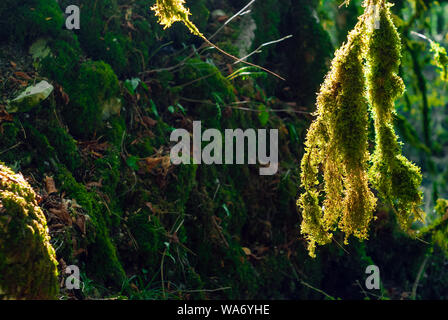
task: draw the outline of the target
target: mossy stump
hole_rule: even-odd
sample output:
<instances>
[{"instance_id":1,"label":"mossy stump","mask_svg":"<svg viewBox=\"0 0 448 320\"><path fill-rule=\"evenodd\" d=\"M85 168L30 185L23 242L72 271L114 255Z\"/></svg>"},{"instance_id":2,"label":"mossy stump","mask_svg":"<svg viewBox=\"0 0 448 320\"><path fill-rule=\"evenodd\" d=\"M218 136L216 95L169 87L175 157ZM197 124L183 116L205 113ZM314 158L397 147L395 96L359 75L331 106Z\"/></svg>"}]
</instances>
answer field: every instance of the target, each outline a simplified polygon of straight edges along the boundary
<instances>
[{"instance_id":1,"label":"mossy stump","mask_svg":"<svg viewBox=\"0 0 448 320\"><path fill-rule=\"evenodd\" d=\"M41 209L37 204L36 195L30 186L20 174L16 174L6 166L0 164L0 299L55 299L58 291L57 263L54 249L51 245L47 227L46 219Z\"/></svg>"}]
</instances>

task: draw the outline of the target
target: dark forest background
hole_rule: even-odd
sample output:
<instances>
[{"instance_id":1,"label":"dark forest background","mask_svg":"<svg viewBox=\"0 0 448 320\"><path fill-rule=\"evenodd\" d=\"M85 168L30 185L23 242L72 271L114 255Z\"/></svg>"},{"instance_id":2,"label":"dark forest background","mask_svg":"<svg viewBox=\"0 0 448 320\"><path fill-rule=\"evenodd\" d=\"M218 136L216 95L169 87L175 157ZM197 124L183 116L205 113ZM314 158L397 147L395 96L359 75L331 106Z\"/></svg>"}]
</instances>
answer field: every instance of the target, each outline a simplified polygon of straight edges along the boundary
<instances>
[{"instance_id":1,"label":"dark forest background","mask_svg":"<svg viewBox=\"0 0 448 320\"><path fill-rule=\"evenodd\" d=\"M220 30L227 20L246 5L247 1L187 0L194 22L204 34L225 51L240 57L250 53L269 41L292 37L265 47L248 59L285 77L284 81L234 61L207 46L180 23L164 31L150 9L154 0L1 0L0 8L0 161L25 177L40 197L59 265L60 280L63 285L66 265L78 265L81 271L82 290L59 289L61 299L389 299L448 299L448 293L448 200L448 141L447 82L442 70L436 66L429 41L412 33L417 32L445 47L448 43L448 2L427 0L395 1L394 20L402 37L403 55L400 73L406 84L406 93L397 103L396 127L403 144L404 154L422 168L427 225L414 225L420 232L419 240L411 239L399 229L394 217L386 206L379 204L368 241L352 240L342 249L343 235L335 235L338 241L318 249L316 259L309 258L300 230L301 215L296 206L299 189L299 167L306 131L313 118L316 94L330 65L334 52L342 43L362 12L361 0L352 0L348 7L334 0L256 0L249 13L237 17ZM176 127L191 131L194 120L201 120L203 128L268 128L279 129L279 170L274 176L260 176L258 165L169 165L170 134ZM10 111L6 105L25 89L45 79L55 87L51 95L36 106ZM67 5L78 5L81 10L81 30L66 30L64 12ZM365 289L366 267L373 264L379 266L381 273L381 290Z\"/></svg>"}]
</instances>

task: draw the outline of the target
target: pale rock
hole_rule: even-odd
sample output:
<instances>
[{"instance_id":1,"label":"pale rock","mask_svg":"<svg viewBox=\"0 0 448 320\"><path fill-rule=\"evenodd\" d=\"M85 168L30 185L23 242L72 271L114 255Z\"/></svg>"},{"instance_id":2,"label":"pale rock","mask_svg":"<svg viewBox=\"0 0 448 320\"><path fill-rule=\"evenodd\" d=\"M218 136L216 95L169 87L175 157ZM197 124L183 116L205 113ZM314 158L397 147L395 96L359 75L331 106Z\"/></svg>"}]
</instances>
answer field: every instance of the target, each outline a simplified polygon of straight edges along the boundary
<instances>
[{"instance_id":1,"label":"pale rock","mask_svg":"<svg viewBox=\"0 0 448 320\"><path fill-rule=\"evenodd\" d=\"M104 102L103 107L102 118L103 120L107 120L109 118L114 115L118 115L120 112L122 106L122 102L120 98L118 98L114 97Z\"/></svg>"},{"instance_id":2,"label":"pale rock","mask_svg":"<svg viewBox=\"0 0 448 320\"><path fill-rule=\"evenodd\" d=\"M7 111L11 113L16 112L26 112L30 110L48 97L52 92L54 88L51 84L44 80L35 85L27 87L21 94L14 99L10 101L7 107Z\"/></svg>"}]
</instances>

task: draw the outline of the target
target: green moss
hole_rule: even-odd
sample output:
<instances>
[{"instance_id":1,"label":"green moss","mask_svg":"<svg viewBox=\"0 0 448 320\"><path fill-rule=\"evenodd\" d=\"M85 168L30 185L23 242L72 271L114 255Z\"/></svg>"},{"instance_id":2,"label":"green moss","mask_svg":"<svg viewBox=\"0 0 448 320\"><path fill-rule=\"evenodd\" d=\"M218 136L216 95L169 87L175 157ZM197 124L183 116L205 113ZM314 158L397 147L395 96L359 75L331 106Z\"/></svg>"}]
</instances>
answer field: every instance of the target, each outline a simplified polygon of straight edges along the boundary
<instances>
[{"instance_id":1,"label":"green moss","mask_svg":"<svg viewBox=\"0 0 448 320\"><path fill-rule=\"evenodd\" d=\"M34 146L38 146L38 148L33 148L32 153L35 164L40 172L45 172L48 168L49 164L55 164L57 159L57 154L55 149L51 145L47 137L32 125L29 123L24 123L23 126L26 132L29 144Z\"/></svg>"},{"instance_id":2,"label":"green moss","mask_svg":"<svg viewBox=\"0 0 448 320\"><path fill-rule=\"evenodd\" d=\"M286 8L278 4L278 0L265 0L265 1L257 3L255 5L253 13L253 16L256 23L257 27L255 31L255 38L254 49L266 42L278 39L281 37L280 31L281 17L284 12L281 12ZM260 53L258 57L258 62L263 64L266 62L268 55L273 52L268 49Z\"/></svg>"},{"instance_id":3,"label":"green moss","mask_svg":"<svg viewBox=\"0 0 448 320\"><path fill-rule=\"evenodd\" d=\"M0 125L0 130L3 134L0 135L0 150L11 150L8 152L4 152L1 156L2 160L7 163L13 163L18 160L17 156L14 149L10 149L16 145L20 140L19 134L20 132L20 127L18 123L14 122L10 123L4 123Z\"/></svg>"},{"instance_id":4,"label":"green moss","mask_svg":"<svg viewBox=\"0 0 448 320\"><path fill-rule=\"evenodd\" d=\"M112 196L116 194L116 189L120 181L121 159L120 154L116 148L112 147L107 151L105 156L96 160L95 163L95 167L99 174L98 178L103 178L103 191Z\"/></svg>"},{"instance_id":5,"label":"green moss","mask_svg":"<svg viewBox=\"0 0 448 320\"><path fill-rule=\"evenodd\" d=\"M175 183L168 185L167 197L169 201L177 202L178 207L183 208L189 199L191 190L195 186L196 182L197 168L199 167L196 165L181 165L176 168L175 174L177 178Z\"/></svg>"},{"instance_id":6,"label":"green moss","mask_svg":"<svg viewBox=\"0 0 448 320\"><path fill-rule=\"evenodd\" d=\"M317 101L317 118L312 124L307 134L306 151L301 164L301 173L303 192L297 203L303 210L302 232L309 241L309 253L314 256L315 245L329 243L336 225L346 233L345 244L350 234L362 239L367 239L369 223L372 218L376 203L376 199L368 185L369 181L377 189L383 200L393 208L403 229L407 231L415 220L423 220L424 215L421 209L422 195L419 189L422 180L420 169L403 156L393 127L394 101L404 90L404 84L397 74L401 56L401 42L389 10L390 4L382 0L366 2L366 9L375 4L379 7L381 28L377 29L369 21L375 18L370 9L366 10L353 30L349 33L348 40L335 54L331 70L320 90ZM371 102L376 136L375 151L371 159L372 165L367 175L368 147L368 102ZM319 168L322 164L323 170L325 198L322 209L319 202Z\"/></svg>"},{"instance_id":7,"label":"green moss","mask_svg":"<svg viewBox=\"0 0 448 320\"><path fill-rule=\"evenodd\" d=\"M104 46L104 52L99 56L105 61L113 67L117 74L122 74L128 64L127 57L126 55L132 46L130 39L122 35L109 32L104 36L104 40L102 42Z\"/></svg>"},{"instance_id":8,"label":"green moss","mask_svg":"<svg viewBox=\"0 0 448 320\"><path fill-rule=\"evenodd\" d=\"M153 139L148 137L143 137L139 142L134 144L134 145L129 146L128 150L130 154L136 155L138 157L143 158L148 157L154 154Z\"/></svg>"},{"instance_id":9,"label":"green moss","mask_svg":"<svg viewBox=\"0 0 448 320\"><path fill-rule=\"evenodd\" d=\"M234 93L234 89L230 82L223 76L217 67L210 62L204 62L199 59L195 58L187 61L185 67L180 71L179 82L185 84L182 86L183 96L194 99L209 99L215 95L218 95L221 100L226 101L233 101L235 97Z\"/></svg>"},{"instance_id":10,"label":"green moss","mask_svg":"<svg viewBox=\"0 0 448 320\"><path fill-rule=\"evenodd\" d=\"M136 262L143 267L149 269L151 274L157 273L159 268L163 250L164 250L165 230L156 216L152 216L145 212L134 214L128 219L127 225L129 230L136 242L137 248L137 253L136 258L134 252L132 259L136 259Z\"/></svg>"},{"instance_id":11,"label":"green moss","mask_svg":"<svg viewBox=\"0 0 448 320\"><path fill-rule=\"evenodd\" d=\"M379 0L377 4L381 6L380 15L380 22L381 28L377 29L369 28L368 33L368 46L367 59L369 70L367 75L369 90L369 96L372 103L373 116L375 121L376 147L372 159L373 164L370 173L371 181L373 185L379 192L384 201L392 205L398 217L398 221L404 230L408 230L414 220L424 220L424 213L419 207L422 202L422 193L419 189L422 179L420 169L401 154L401 147L393 127L393 116L395 112L394 100L403 94L405 88L402 79L397 75L401 56L401 43L399 35L392 20L389 8L390 4Z\"/></svg>"},{"instance_id":12,"label":"green moss","mask_svg":"<svg viewBox=\"0 0 448 320\"><path fill-rule=\"evenodd\" d=\"M435 211L436 215L434 221L430 224L419 230L422 235L432 240L435 245L448 257L448 241L447 243L448 235L448 200L446 200L441 198L436 201Z\"/></svg>"},{"instance_id":13,"label":"green moss","mask_svg":"<svg viewBox=\"0 0 448 320\"><path fill-rule=\"evenodd\" d=\"M0 297L23 299L55 299L59 290L57 274L57 264L55 252L50 242L45 216L37 204L36 195L22 175L16 174L4 165L0 163Z\"/></svg>"},{"instance_id":14,"label":"green moss","mask_svg":"<svg viewBox=\"0 0 448 320\"><path fill-rule=\"evenodd\" d=\"M323 28L321 23L316 18L317 1L266 0L261 2L255 2L252 15L257 25L255 32L255 38L252 49L254 50L263 43L279 39L290 34L294 37L275 45L263 47L262 52L252 57L259 65L268 66L286 79L287 85L294 89L286 93L287 100L296 100L299 105L311 106L315 101L315 95L328 69L330 60L334 51L329 35ZM278 95L284 84L272 77L257 82L265 88L269 95ZM288 64L280 65L276 61L288 61Z\"/></svg>"},{"instance_id":15,"label":"green moss","mask_svg":"<svg viewBox=\"0 0 448 320\"><path fill-rule=\"evenodd\" d=\"M110 99L118 97L119 91L119 86L117 77L111 67L103 61L88 61L81 65L76 81L69 84L65 88L70 98L70 102L68 106L63 109L64 116L67 121L71 131L74 135L86 138L99 131L103 128L103 123L102 119L104 103Z\"/></svg>"},{"instance_id":16,"label":"green moss","mask_svg":"<svg viewBox=\"0 0 448 320\"><path fill-rule=\"evenodd\" d=\"M443 81L448 81L448 56L445 48L443 47L438 43L434 41L430 41L431 48L430 51L433 52L434 56L434 63L437 67Z\"/></svg>"},{"instance_id":17,"label":"green moss","mask_svg":"<svg viewBox=\"0 0 448 320\"><path fill-rule=\"evenodd\" d=\"M227 282L233 289L226 293L228 299L237 299L243 296L251 297L257 293L258 287L257 274L251 263L250 263L243 250L240 244L231 242L229 248L227 248L223 257L223 267L220 271L223 280Z\"/></svg>"},{"instance_id":18,"label":"green moss","mask_svg":"<svg viewBox=\"0 0 448 320\"><path fill-rule=\"evenodd\" d=\"M195 1L191 1L189 5L192 15L192 19L195 24L198 28L200 30L204 30L207 25L210 14L210 13L206 5L207 0L199 0Z\"/></svg>"},{"instance_id":19,"label":"green moss","mask_svg":"<svg viewBox=\"0 0 448 320\"><path fill-rule=\"evenodd\" d=\"M12 39L15 43L25 44L34 40L38 37L55 37L61 33L64 20L64 16L56 1L38 0L23 0L19 5L14 1L2 1L0 8L0 13L2 24L0 31L1 39Z\"/></svg>"},{"instance_id":20,"label":"green moss","mask_svg":"<svg viewBox=\"0 0 448 320\"><path fill-rule=\"evenodd\" d=\"M110 221L110 214L100 198L95 194L87 191L84 185L78 183L68 170L60 166L60 171L57 177L60 186L60 190L76 200L79 205L86 211L90 219L92 229L88 234L88 252L87 271L96 279L102 282L114 285L118 287L122 285L122 282L125 278L125 274L117 255L116 249L112 240L109 229Z\"/></svg>"},{"instance_id":21,"label":"green moss","mask_svg":"<svg viewBox=\"0 0 448 320\"><path fill-rule=\"evenodd\" d=\"M120 116L114 116L107 120L107 121L103 132L107 140L108 141L116 147L121 149L121 145L123 141L123 134L126 128L126 126L124 118Z\"/></svg>"},{"instance_id":22,"label":"green moss","mask_svg":"<svg viewBox=\"0 0 448 320\"><path fill-rule=\"evenodd\" d=\"M45 131L48 141L55 150L59 160L66 165L69 170L74 170L78 168L81 164L81 159L76 142L66 129L62 128L56 124L47 127Z\"/></svg>"},{"instance_id":23,"label":"green moss","mask_svg":"<svg viewBox=\"0 0 448 320\"><path fill-rule=\"evenodd\" d=\"M43 60L40 64L42 73L46 76L63 86L69 86L70 83L76 81L76 72L79 66L78 62L81 56L81 51L76 37L66 36L67 39L63 39L58 38L49 42L49 46L51 50L51 54L45 58Z\"/></svg>"},{"instance_id":24,"label":"green moss","mask_svg":"<svg viewBox=\"0 0 448 320\"><path fill-rule=\"evenodd\" d=\"M115 72L121 77L127 77L134 76L148 65L148 61L151 51L156 49L160 45L157 40L161 28L157 24L152 13L149 9L151 2L140 0L134 2L131 7L122 10L119 6L117 0L110 0L98 2L94 2L87 0L80 0L80 3L83 7L83 13L81 16L81 29L79 32L79 39L82 47L87 54L92 58L96 60L103 60L112 66Z\"/></svg>"},{"instance_id":25,"label":"green moss","mask_svg":"<svg viewBox=\"0 0 448 320\"><path fill-rule=\"evenodd\" d=\"M5 147L10 147L17 143L17 136L20 130L18 126L14 123L5 123L1 125L2 135L0 135L0 143Z\"/></svg>"},{"instance_id":26,"label":"green moss","mask_svg":"<svg viewBox=\"0 0 448 320\"><path fill-rule=\"evenodd\" d=\"M362 19L349 34L347 42L336 52L331 69L322 86L317 99L317 118L312 124L307 134L306 151L301 163L301 180L304 191L296 204L303 209L301 231L309 241L310 256L315 256L314 249L316 244L322 245L330 242L332 237L331 231L336 229L336 225L346 233L346 241L351 234L361 239L367 239L368 227L373 215L376 199L368 186L367 174L368 146L367 134L368 122L368 105L365 92L365 79L363 65L363 45L364 22ZM320 163L322 164L325 187L325 198L322 209L319 203L318 176Z\"/></svg>"}]
</instances>

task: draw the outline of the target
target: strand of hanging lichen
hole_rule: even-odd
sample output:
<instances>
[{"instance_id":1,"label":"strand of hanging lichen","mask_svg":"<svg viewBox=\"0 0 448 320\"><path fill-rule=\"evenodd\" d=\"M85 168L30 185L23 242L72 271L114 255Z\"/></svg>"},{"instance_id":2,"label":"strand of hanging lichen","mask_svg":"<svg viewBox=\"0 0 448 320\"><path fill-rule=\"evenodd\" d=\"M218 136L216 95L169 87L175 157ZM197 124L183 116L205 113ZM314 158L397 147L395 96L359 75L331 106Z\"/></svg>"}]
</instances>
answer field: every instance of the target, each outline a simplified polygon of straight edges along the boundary
<instances>
[{"instance_id":1,"label":"strand of hanging lichen","mask_svg":"<svg viewBox=\"0 0 448 320\"><path fill-rule=\"evenodd\" d=\"M404 230L408 230L412 222L417 219L424 220L424 213L419 207L422 201L422 195L419 189L422 179L419 168L413 164L401 154L401 147L393 127L393 117L395 113L394 100L404 93L404 85L402 79L397 75L401 56L401 40L392 20L390 10L391 5L383 0L371 1L380 8L380 29L369 28L367 34L369 40L367 44L369 49L367 53L369 97L372 105L376 138L376 147L372 159L373 164L370 171L371 182L382 198L394 208L399 223Z\"/></svg>"},{"instance_id":2,"label":"strand of hanging lichen","mask_svg":"<svg viewBox=\"0 0 448 320\"><path fill-rule=\"evenodd\" d=\"M155 5L151 7L158 19L159 24L163 25L165 29L169 28L173 23L178 22L183 22L190 31L193 34L203 39L206 43L225 55L239 62L258 68L275 76L283 80L286 80L279 75L265 68L240 59L224 51L208 40L199 30L189 18L191 14L188 8L184 7L185 0L157 0Z\"/></svg>"},{"instance_id":3,"label":"strand of hanging lichen","mask_svg":"<svg viewBox=\"0 0 448 320\"><path fill-rule=\"evenodd\" d=\"M298 204L302 209L302 217L301 232L309 242L308 249L311 256L315 256L315 244L323 245L331 241L332 236L331 231L335 230L337 226L345 233L347 239L352 234L361 239L366 239L369 223L373 216L376 200L368 186L367 172L368 150L368 107L365 89L365 78L363 68L363 59L365 15L363 15L356 26L349 34L347 41L335 54L330 71L321 87L317 100L317 117L310 127L305 144L306 152L302 160L301 169L302 186L305 191L298 200ZM320 194L318 176L318 169L321 164L325 183L324 190L325 196L322 209L319 203Z\"/></svg>"},{"instance_id":4,"label":"strand of hanging lichen","mask_svg":"<svg viewBox=\"0 0 448 320\"><path fill-rule=\"evenodd\" d=\"M335 54L330 71L321 87L317 100L317 117L308 130L305 146L305 153L301 163L301 186L304 190L298 201L298 205L302 210L301 232L308 241L309 254L314 257L316 244L323 245L329 243L332 238L332 232L338 228L345 233L345 244L350 235L367 240L369 224L373 217L376 200L367 183L371 182L385 202L391 204L403 229L408 230L415 218L424 219L419 206L422 200L421 193L418 189L421 182L421 176L418 168L402 156L399 142L393 128L394 101L404 90L403 82L397 75L400 58L400 39L391 18L390 5L383 0L368 0L365 4L365 12L353 30L349 33L347 41ZM376 136L376 145L374 154L371 159L373 164L367 175L368 159L368 101L371 104ZM319 168L323 171L323 188L319 182Z\"/></svg>"}]
</instances>

